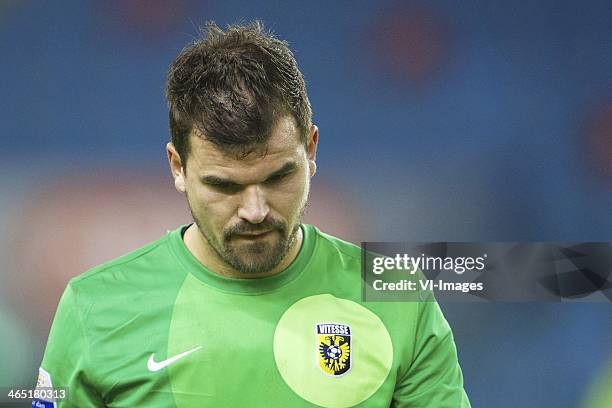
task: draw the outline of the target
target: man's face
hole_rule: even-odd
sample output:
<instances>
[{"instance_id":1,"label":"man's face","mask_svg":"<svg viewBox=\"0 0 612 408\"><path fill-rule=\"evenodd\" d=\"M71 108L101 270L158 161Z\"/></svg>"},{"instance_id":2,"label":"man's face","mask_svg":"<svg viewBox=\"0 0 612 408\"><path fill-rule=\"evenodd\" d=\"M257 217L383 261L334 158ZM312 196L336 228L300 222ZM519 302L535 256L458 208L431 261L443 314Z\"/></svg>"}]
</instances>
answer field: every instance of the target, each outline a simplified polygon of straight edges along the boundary
<instances>
[{"instance_id":1,"label":"man's face","mask_svg":"<svg viewBox=\"0 0 612 408\"><path fill-rule=\"evenodd\" d=\"M314 173L314 161L318 134L314 126L310 131L308 148L301 143L295 121L288 115L278 120L266 145L259 148L243 158L221 150L207 140L192 133L190 137L190 149L186 172L181 175L184 179L184 190L178 182L177 189L184 191L195 222L208 247L217 258L237 271L254 274L267 272L275 267L284 259L295 240L307 201L311 177Z\"/></svg>"}]
</instances>

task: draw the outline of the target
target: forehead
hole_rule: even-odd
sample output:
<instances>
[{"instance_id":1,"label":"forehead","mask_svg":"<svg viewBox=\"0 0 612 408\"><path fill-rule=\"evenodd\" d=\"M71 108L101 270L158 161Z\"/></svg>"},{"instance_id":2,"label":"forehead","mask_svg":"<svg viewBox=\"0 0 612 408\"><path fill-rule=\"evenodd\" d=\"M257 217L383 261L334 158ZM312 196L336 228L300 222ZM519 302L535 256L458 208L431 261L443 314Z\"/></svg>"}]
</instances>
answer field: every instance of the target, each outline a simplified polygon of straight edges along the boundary
<instances>
[{"instance_id":1,"label":"forehead","mask_svg":"<svg viewBox=\"0 0 612 408\"><path fill-rule=\"evenodd\" d=\"M220 177L231 179L236 182L245 183L267 172L272 171L290 161L298 162L303 157L305 150L299 135L295 120L289 116L284 116L279 119L273 129L270 136L265 145L257 148L245 156L239 155L223 150L204 138L197 135L192 131L190 135L190 149L189 158L187 162L188 172L195 172L196 176L214 175Z\"/></svg>"}]
</instances>

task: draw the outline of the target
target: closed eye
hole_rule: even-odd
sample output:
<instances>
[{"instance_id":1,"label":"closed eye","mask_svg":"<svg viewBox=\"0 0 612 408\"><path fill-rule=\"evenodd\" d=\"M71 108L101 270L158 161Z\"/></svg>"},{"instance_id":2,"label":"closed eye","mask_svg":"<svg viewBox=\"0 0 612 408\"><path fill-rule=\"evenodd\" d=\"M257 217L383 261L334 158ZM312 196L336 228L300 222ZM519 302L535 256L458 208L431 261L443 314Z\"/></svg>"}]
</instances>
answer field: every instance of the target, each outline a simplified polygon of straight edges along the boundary
<instances>
[{"instance_id":1,"label":"closed eye","mask_svg":"<svg viewBox=\"0 0 612 408\"><path fill-rule=\"evenodd\" d=\"M220 183L206 183L209 187L219 192L226 194L234 194L238 192L243 188L241 185L234 183L228 183L222 182Z\"/></svg>"},{"instance_id":2,"label":"closed eye","mask_svg":"<svg viewBox=\"0 0 612 408\"><path fill-rule=\"evenodd\" d=\"M290 173L281 174L270 177L265 181L265 184L272 185L277 184L287 179L290 174L292 174L292 172L288 172Z\"/></svg>"},{"instance_id":3,"label":"closed eye","mask_svg":"<svg viewBox=\"0 0 612 408\"><path fill-rule=\"evenodd\" d=\"M221 178L214 175L206 175L201 178L201 182L208 187L220 193L227 194L235 194L243 190L247 185L233 182L225 178ZM295 173L298 168L295 162L288 162L279 169L271 174L264 180L260 183L270 186L273 186L289 179L291 175Z\"/></svg>"}]
</instances>

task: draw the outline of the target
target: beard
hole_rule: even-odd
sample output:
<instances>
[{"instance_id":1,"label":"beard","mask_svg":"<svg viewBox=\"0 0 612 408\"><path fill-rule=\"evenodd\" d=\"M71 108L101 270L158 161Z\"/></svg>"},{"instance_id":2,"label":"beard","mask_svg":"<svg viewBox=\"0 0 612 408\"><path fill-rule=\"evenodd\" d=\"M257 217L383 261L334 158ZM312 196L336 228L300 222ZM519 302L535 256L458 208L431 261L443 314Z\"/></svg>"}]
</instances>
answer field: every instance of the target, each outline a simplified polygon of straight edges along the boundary
<instances>
[{"instance_id":1,"label":"beard","mask_svg":"<svg viewBox=\"0 0 612 408\"><path fill-rule=\"evenodd\" d=\"M281 263L295 243L298 231L302 222L307 201L301 206L294 224L289 232L287 222L266 218L261 223L255 224L244 222L225 229L220 240L208 229L202 219L196 215L190 205L191 214L201 234L222 261L237 271L244 274L258 274L269 272ZM237 245L236 238L242 234L255 234L268 231L278 237L273 243L264 240Z\"/></svg>"}]
</instances>

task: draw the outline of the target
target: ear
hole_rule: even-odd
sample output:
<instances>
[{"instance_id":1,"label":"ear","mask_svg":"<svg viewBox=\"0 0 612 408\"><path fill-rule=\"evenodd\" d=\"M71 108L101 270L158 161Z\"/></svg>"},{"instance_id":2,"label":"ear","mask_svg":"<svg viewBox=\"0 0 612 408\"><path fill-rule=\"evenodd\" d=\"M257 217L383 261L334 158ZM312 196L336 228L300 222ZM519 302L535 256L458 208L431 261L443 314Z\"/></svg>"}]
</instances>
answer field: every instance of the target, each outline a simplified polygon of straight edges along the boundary
<instances>
[{"instance_id":1,"label":"ear","mask_svg":"<svg viewBox=\"0 0 612 408\"><path fill-rule=\"evenodd\" d=\"M168 159L176 190L181 193L185 193L186 189L185 184L185 174L182 163L181 159L176 149L172 143L167 143L166 147Z\"/></svg>"},{"instance_id":2,"label":"ear","mask_svg":"<svg viewBox=\"0 0 612 408\"><path fill-rule=\"evenodd\" d=\"M309 130L307 145L307 156L309 164L310 176L312 177L316 172L316 154L318 142L319 133L318 132L318 126L311 124Z\"/></svg>"}]
</instances>

